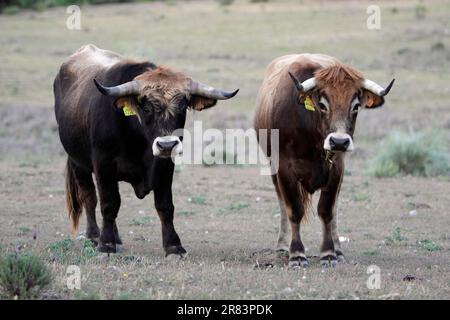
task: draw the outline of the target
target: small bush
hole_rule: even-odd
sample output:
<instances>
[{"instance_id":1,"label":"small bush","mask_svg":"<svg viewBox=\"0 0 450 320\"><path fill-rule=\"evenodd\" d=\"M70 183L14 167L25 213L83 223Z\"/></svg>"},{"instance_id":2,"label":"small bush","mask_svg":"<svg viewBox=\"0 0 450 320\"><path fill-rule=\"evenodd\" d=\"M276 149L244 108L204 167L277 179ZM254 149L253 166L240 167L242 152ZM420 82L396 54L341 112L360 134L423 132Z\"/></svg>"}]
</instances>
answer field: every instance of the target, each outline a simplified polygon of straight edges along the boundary
<instances>
[{"instance_id":1,"label":"small bush","mask_svg":"<svg viewBox=\"0 0 450 320\"><path fill-rule=\"evenodd\" d=\"M392 236L389 236L385 238L385 241L386 245L391 245L404 242L408 240L409 239L401 234L401 229L400 227L396 227L393 232Z\"/></svg>"},{"instance_id":2,"label":"small bush","mask_svg":"<svg viewBox=\"0 0 450 320\"><path fill-rule=\"evenodd\" d=\"M30 298L36 296L40 290L51 283L52 277L50 271L40 258L37 257L30 254L13 254L9 253L0 257L0 286L12 297L16 297L23 299Z\"/></svg>"},{"instance_id":3,"label":"small bush","mask_svg":"<svg viewBox=\"0 0 450 320\"><path fill-rule=\"evenodd\" d=\"M417 241L420 246L428 251L432 252L442 250L442 247L438 244L431 240L426 239L424 240Z\"/></svg>"},{"instance_id":4,"label":"small bush","mask_svg":"<svg viewBox=\"0 0 450 320\"><path fill-rule=\"evenodd\" d=\"M450 170L449 162L450 158L447 149L447 143L440 133L436 132L423 132L408 134L397 132L388 136L383 142L380 147L380 152L370 164L367 173L377 177L390 177L409 174L419 176L432 176L448 174Z\"/></svg>"}]
</instances>

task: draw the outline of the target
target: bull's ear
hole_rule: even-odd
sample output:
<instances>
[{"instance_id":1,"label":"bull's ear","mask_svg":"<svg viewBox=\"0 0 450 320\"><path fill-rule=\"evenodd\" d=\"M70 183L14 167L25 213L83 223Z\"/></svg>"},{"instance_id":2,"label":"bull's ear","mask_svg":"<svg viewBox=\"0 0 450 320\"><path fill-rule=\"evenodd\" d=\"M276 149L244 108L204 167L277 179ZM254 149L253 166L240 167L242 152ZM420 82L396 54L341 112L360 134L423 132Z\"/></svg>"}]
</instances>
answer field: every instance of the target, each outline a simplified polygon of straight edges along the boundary
<instances>
[{"instance_id":1,"label":"bull's ear","mask_svg":"<svg viewBox=\"0 0 450 320\"><path fill-rule=\"evenodd\" d=\"M363 90L362 101L361 106L371 109L375 108L380 107L384 104L384 98L373 93L367 90Z\"/></svg>"},{"instance_id":2,"label":"bull's ear","mask_svg":"<svg viewBox=\"0 0 450 320\"><path fill-rule=\"evenodd\" d=\"M114 103L115 107L124 110L124 114L127 115L136 115L138 118L139 122L141 122L141 119L138 110L138 106L136 98L133 96L126 96L122 97L119 97Z\"/></svg>"},{"instance_id":3,"label":"bull's ear","mask_svg":"<svg viewBox=\"0 0 450 320\"><path fill-rule=\"evenodd\" d=\"M192 109L199 111L212 107L217 104L217 100L196 95L192 95L189 104Z\"/></svg>"}]
</instances>

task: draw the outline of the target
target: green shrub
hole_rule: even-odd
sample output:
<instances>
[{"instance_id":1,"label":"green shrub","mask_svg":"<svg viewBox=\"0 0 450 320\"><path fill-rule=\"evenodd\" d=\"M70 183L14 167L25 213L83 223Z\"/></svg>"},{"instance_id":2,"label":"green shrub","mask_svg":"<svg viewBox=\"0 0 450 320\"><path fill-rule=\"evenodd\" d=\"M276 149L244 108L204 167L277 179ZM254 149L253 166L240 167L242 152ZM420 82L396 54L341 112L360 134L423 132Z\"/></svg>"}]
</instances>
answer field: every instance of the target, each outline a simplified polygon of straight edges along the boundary
<instances>
[{"instance_id":1,"label":"green shrub","mask_svg":"<svg viewBox=\"0 0 450 320\"><path fill-rule=\"evenodd\" d=\"M447 148L447 143L439 132L434 131L430 132L421 132L409 134L397 132L391 134L384 140L379 148L380 152L370 164L367 173L374 176L381 177L390 177L409 174L419 176L429 176L444 175L450 173L450 167L449 163L450 159Z\"/></svg>"},{"instance_id":2,"label":"green shrub","mask_svg":"<svg viewBox=\"0 0 450 320\"><path fill-rule=\"evenodd\" d=\"M442 250L442 247L438 244L433 241L428 239L424 239L424 240L417 241L420 246L428 251L432 252Z\"/></svg>"},{"instance_id":3,"label":"green shrub","mask_svg":"<svg viewBox=\"0 0 450 320\"><path fill-rule=\"evenodd\" d=\"M50 261L57 261L61 263L71 264L75 264L86 263L90 259L96 257L98 253L96 246L91 240L85 239L81 246L76 244L72 239L67 238L48 245L48 251L50 254Z\"/></svg>"},{"instance_id":4,"label":"green shrub","mask_svg":"<svg viewBox=\"0 0 450 320\"><path fill-rule=\"evenodd\" d=\"M408 240L409 239L401 234L401 229L400 227L396 227L393 232L392 236L389 236L385 238L385 241L386 245L391 245L404 242Z\"/></svg>"},{"instance_id":5,"label":"green shrub","mask_svg":"<svg viewBox=\"0 0 450 320\"><path fill-rule=\"evenodd\" d=\"M12 297L17 297L22 299L36 296L40 290L51 283L52 277L50 271L40 258L37 257L30 254L5 254L0 257L0 286Z\"/></svg>"},{"instance_id":6,"label":"green shrub","mask_svg":"<svg viewBox=\"0 0 450 320\"><path fill-rule=\"evenodd\" d=\"M60 241L50 244L48 248L51 255L51 259L54 261L61 261L65 260L67 256L73 249L75 245L74 241L68 238L67 238Z\"/></svg>"}]
</instances>

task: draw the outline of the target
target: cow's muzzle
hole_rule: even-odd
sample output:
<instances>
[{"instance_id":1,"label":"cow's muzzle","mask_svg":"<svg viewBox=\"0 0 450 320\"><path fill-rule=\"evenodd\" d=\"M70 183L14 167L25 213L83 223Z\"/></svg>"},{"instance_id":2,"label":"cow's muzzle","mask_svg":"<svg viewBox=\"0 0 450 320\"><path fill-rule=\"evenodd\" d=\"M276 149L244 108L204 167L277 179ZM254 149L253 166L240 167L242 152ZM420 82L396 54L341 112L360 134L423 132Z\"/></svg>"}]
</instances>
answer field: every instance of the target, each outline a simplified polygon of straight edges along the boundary
<instances>
[{"instance_id":1,"label":"cow's muzzle","mask_svg":"<svg viewBox=\"0 0 450 320\"><path fill-rule=\"evenodd\" d=\"M353 151L354 148L353 141L350 135L346 133L337 132L333 132L328 135L324 142L324 149L326 150L333 151L337 151L348 152Z\"/></svg>"},{"instance_id":2,"label":"cow's muzzle","mask_svg":"<svg viewBox=\"0 0 450 320\"><path fill-rule=\"evenodd\" d=\"M182 144L178 136L162 136L156 138L153 143L152 147L153 155L159 157L163 158L167 158L178 155L182 154Z\"/></svg>"}]
</instances>

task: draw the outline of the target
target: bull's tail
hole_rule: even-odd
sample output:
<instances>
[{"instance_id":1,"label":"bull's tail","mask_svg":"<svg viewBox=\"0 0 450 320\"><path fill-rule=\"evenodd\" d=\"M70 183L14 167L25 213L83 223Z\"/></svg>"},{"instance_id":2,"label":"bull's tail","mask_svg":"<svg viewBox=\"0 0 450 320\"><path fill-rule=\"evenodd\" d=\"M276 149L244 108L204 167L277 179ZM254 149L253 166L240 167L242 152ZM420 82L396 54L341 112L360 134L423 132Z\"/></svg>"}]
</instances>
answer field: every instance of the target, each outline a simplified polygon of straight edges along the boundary
<instances>
[{"instance_id":1,"label":"bull's tail","mask_svg":"<svg viewBox=\"0 0 450 320\"><path fill-rule=\"evenodd\" d=\"M302 218L301 222L303 223L307 223L309 219L309 217L312 213L313 212L312 203L312 194L311 194L307 191L299 184L299 187L300 195L304 210L304 215Z\"/></svg>"},{"instance_id":2,"label":"bull's tail","mask_svg":"<svg viewBox=\"0 0 450 320\"><path fill-rule=\"evenodd\" d=\"M78 230L79 220L82 213L83 203L82 204L81 191L77 179L75 172L74 165L69 158L67 161L65 178L66 196L66 204L69 216L72 221L72 230L74 233Z\"/></svg>"}]
</instances>

